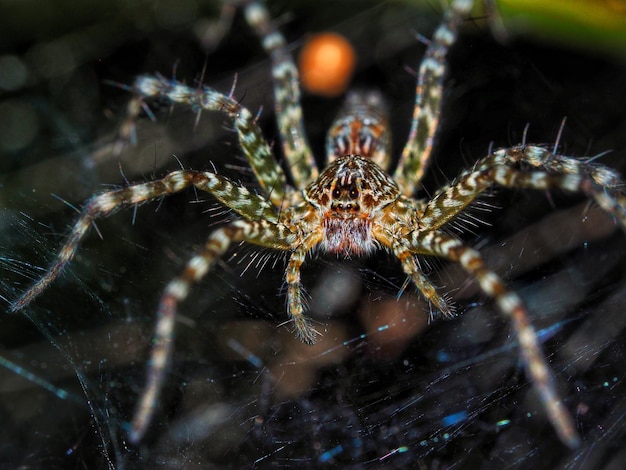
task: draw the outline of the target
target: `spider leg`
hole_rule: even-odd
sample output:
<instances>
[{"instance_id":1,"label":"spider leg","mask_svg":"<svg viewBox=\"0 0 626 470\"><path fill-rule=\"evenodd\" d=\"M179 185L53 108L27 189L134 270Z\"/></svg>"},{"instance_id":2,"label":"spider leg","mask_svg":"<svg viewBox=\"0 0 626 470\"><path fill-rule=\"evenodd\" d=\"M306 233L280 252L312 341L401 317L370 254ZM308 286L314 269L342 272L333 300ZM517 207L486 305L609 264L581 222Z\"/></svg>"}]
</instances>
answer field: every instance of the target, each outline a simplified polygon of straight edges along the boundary
<instances>
[{"instance_id":1,"label":"spider leg","mask_svg":"<svg viewBox=\"0 0 626 470\"><path fill-rule=\"evenodd\" d=\"M456 39L459 25L469 14L473 5L473 0L454 0L445 14L443 22L438 28L429 44L419 68L416 89L416 95L411 127L408 141L402 152L398 166L393 176L405 196L411 196L422 178L429 162L440 113L444 78L447 71L446 55Z\"/></svg>"},{"instance_id":2,"label":"spider leg","mask_svg":"<svg viewBox=\"0 0 626 470\"><path fill-rule=\"evenodd\" d=\"M223 94L207 86L197 87L190 87L180 82L160 76L143 75L136 78L132 88L136 96L129 102L127 122L131 122L135 120L142 108L140 104L148 98L158 98L167 100L174 104L183 104L193 108L226 113L233 121L240 145L255 175L261 186L267 193L271 202L278 208L285 203L288 189L284 172L274 157L269 145L265 142L262 133L251 112L235 100L232 96Z\"/></svg>"},{"instance_id":3,"label":"spider leg","mask_svg":"<svg viewBox=\"0 0 626 470\"><path fill-rule=\"evenodd\" d=\"M216 261L224 254L231 244L243 241L262 246L286 250L290 249L290 244L293 234L286 226L265 221L251 221L239 220L217 230L210 235L201 251L191 258L181 273L167 284L159 303L157 320L147 375L146 385L136 408L129 433L130 442L136 443L140 441L151 421L160 394L172 353L177 305L186 299L193 284L201 280Z\"/></svg>"},{"instance_id":4,"label":"spider leg","mask_svg":"<svg viewBox=\"0 0 626 470\"><path fill-rule=\"evenodd\" d=\"M553 154L547 149L542 146L516 146L508 152L519 162L541 169L570 176L563 178L563 184L558 184L558 179L556 186L571 191L579 191L591 198L606 212L617 219L626 230L626 183L615 170L605 166L570 157ZM531 181L527 187L535 188L535 182ZM518 186L516 181L512 181L511 185ZM542 189L542 181L537 189Z\"/></svg>"},{"instance_id":5,"label":"spider leg","mask_svg":"<svg viewBox=\"0 0 626 470\"><path fill-rule=\"evenodd\" d=\"M473 169L464 171L448 185L440 189L426 205L419 219L429 229L436 230L455 217L488 187L495 183L505 187L540 189L561 189L572 192L581 192L593 199L609 214L614 217L626 228L626 196L624 192L626 185L620 178L616 172L602 165L593 164L570 157L552 154L547 148L531 145L522 145L506 149L498 149L480 161Z\"/></svg>"},{"instance_id":6,"label":"spider leg","mask_svg":"<svg viewBox=\"0 0 626 470\"><path fill-rule=\"evenodd\" d=\"M554 385L553 375L542 353L535 330L530 323L527 311L520 297L506 286L499 276L485 266L483 259L477 251L464 245L460 241L437 231L420 232L415 230L411 235L411 247L415 253L422 253L442 257L460 264L465 271L476 279L482 291L495 300L500 312L512 322L513 328L520 347L520 352L527 375L533 383L538 392L549 419L563 442L572 448L579 447L580 440L571 416L560 399Z\"/></svg>"},{"instance_id":7,"label":"spider leg","mask_svg":"<svg viewBox=\"0 0 626 470\"><path fill-rule=\"evenodd\" d=\"M403 269L406 274L411 277L415 285L427 301L433 304L435 308L443 314L447 318L454 316L454 309L445 298L438 293L436 289L425 275L421 271L416 261L415 256L410 247L404 242L393 236L387 231L378 227L374 227L374 235L377 241L389 248L400 261Z\"/></svg>"},{"instance_id":8,"label":"spider leg","mask_svg":"<svg viewBox=\"0 0 626 470\"><path fill-rule=\"evenodd\" d=\"M414 256L406 247L398 247L393 250L394 254L401 262L404 272L409 275L418 289L427 300L432 303L435 308L446 318L450 318L454 316L454 307L445 298L438 293L436 289L428 279L421 271L418 266Z\"/></svg>"},{"instance_id":9,"label":"spider leg","mask_svg":"<svg viewBox=\"0 0 626 470\"><path fill-rule=\"evenodd\" d=\"M241 215L249 219L263 218L271 222L277 222L278 218L277 209L261 196L257 195L225 178L210 172L201 172L181 170L172 172L162 179L103 193L93 197L87 202L55 260L45 274L17 299L10 305L10 310L14 312L26 307L60 274L63 269L73 258L81 241L88 231L95 219L109 215L122 207L132 206L157 199L170 194L178 192L192 185L199 189L210 193L220 201Z\"/></svg>"},{"instance_id":10,"label":"spider leg","mask_svg":"<svg viewBox=\"0 0 626 470\"><path fill-rule=\"evenodd\" d=\"M312 232L291 254L286 271L286 279L288 290L287 299L289 316L293 319L297 336L302 341L307 344L313 344L317 341L316 337L319 333L311 326L304 314L301 283L301 268L303 264L307 253L317 244L323 239L323 231L319 229Z\"/></svg>"},{"instance_id":11,"label":"spider leg","mask_svg":"<svg viewBox=\"0 0 626 470\"><path fill-rule=\"evenodd\" d=\"M300 103L300 94L299 74L291 55L288 51L285 39L272 23L266 7L259 1L247 1L244 8L245 18L250 26L260 38L263 47L270 56L272 63L272 76L274 85L275 109L284 154L290 168L296 188L303 189L307 183L318 177L318 170L312 152L306 139L303 122L303 115Z\"/></svg>"}]
</instances>

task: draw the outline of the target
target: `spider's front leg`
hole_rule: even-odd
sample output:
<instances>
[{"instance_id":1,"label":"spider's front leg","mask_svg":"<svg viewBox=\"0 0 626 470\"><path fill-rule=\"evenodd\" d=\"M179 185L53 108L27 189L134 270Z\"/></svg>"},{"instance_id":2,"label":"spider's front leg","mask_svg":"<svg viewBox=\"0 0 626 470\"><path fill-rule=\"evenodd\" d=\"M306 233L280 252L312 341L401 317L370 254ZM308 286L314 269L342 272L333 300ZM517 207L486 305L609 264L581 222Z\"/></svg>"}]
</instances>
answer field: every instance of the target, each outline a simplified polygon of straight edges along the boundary
<instances>
[{"instance_id":1,"label":"spider's front leg","mask_svg":"<svg viewBox=\"0 0 626 470\"><path fill-rule=\"evenodd\" d=\"M454 305L449 302L446 298L440 295L432 284L419 268L414 255L407 246L398 244L393 247L393 253L401 262L404 272L409 275L420 292L428 302L432 303L436 310L441 313L444 317L449 318L454 317Z\"/></svg>"},{"instance_id":2,"label":"spider's front leg","mask_svg":"<svg viewBox=\"0 0 626 470\"><path fill-rule=\"evenodd\" d=\"M153 341L153 345L147 373L146 385L136 408L129 434L130 441L136 443L141 440L150 423L158 401L172 353L177 305L186 299L193 284L201 280L212 266L227 250L232 244L243 241L261 246L284 250L289 250L294 239L294 235L289 228L282 224L261 220L255 221L239 220L217 230L210 235L201 251L191 258L182 272L168 283L161 297L158 309L158 316Z\"/></svg>"},{"instance_id":3,"label":"spider's front leg","mask_svg":"<svg viewBox=\"0 0 626 470\"><path fill-rule=\"evenodd\" d=\"M374 236L379 242L388 248L401 263L404 271L411 279L424 298L434 306L437 311L447 318L451 318L454 314L454 306L444 297L439 294L434 286L419 268L413 251L410 245L402 236L396 235L382 227L375 226L374 231Z\"/></svg>"},{"instance_id":4,"label":"spider's front leg","mask_svg":"<svg viewBox=\"0 0 626 470\"><path fill-rule=\"evenodd\" d=\"M498 149L477 163L474 168L463 172L449 184L440 189L426 205L420 215L420 221L430 230L438 229L457 216L486 189L495 183L508 188L526 188L542 190L561 189L570 192L581 192L594 200L605 212L614 217L626 230L626 204L625 183L614 170L602 165L593 164L571 157L554 154L544 147L533 145L520 145L515 147Z\"/></svg>"},{"instance_id":5,"label":"spider's front leg","mask_svg":"<svg viewBox=\"0 0 626 470\"><path fill-rule=\"evenodd\" d=\"M323 239L324 233L320 228L311 232L305 239L292 253L286 269L286 280L288 288L287 301L287 308L289 316L293 319L297 336L302 341L307 344L314 344L317 340L316 336L320 334L310 324L304 314L304 305L302 292L300 272L307 253Z\"/></svg>"},{"instance_id":6,"label":"spider's front leg","mask_svg":"<svg viewBox=\"0 0 626 470\"><path fill-rule=\"evenodd\" d=\"M536 332L530 323L527 311L520 297L509 289L498 275L488 269L479 253L475 250L464 245L458 240L437 231L418 231L410 233L410 244L414 253L441 257L460 264L465 271L478 281L478 284L483 292L494 299L501 313L511 321L515 335L519 343L520 351L527 375L533 383L538 392L549 419L563 442L573 449L580 445L580 440L571 416L563 404L555 388L553 376L541 350Z\"/></svg>"},{"instance_id":7,"label":"spider's front leg","mask_svg":"<svg viewBox=\"0 0 626 470\"><path fill-rule=\"evenodd\" d=\"M246 20L260 39L264 49L270 56L272 63L272 76L274 89L275 111L285 157L297 188L302 189L310 181L318 177L318 172L312 152L306 138L303 121L303 115L300 100L301 95L298 70L288 49L285 38L274 26L267 9L260 0L244 0L244 12Z\"/></svg>"},{"instance_id":8,"label":"spider's front leg","mask_svg":"<svg viewBox=\"0 0 626 470\"><path fill-rule=\"evenodd\" d=\"M265 140L255 118L250 111L239 103L231 94L227 95L207 86L191 87L175 80L170 80L160 75L154 76L144 75L136 78L134 84L130 88L136 95L129 104L126 121L122 127L132 127L142 108L146 99L162 99L174 104L186 105L199 112L203 110L224 113L232 119L243 152L251 167L258 181L272 203L277 207L281 207L287 200L292 193L287 185L285 173L275 159L269 145Z\"/></svg>"},{"instance_id":9,"label":"spider's front leg","mask_svg":"<svg viewBox=\"0 0 626 470\"><path fill-rule=\"evenodd\" d=\"M410 132L408 140L402 152L399 164L393 175L395 180L399 185L404 195L409 197L413 195L427 168L430 158L441 111L441 103L443 92L443 84L447 69L446 54L456 40L458 28L461 23L469 14L473 5L473 0L454 0L446 12L443 22L436 30L419 67L416 89L416 95Z\"/></svg>"},{"instance_id":10,"label":"spider's front leg","mask_svg":"<svg viewBox=\"0 0 626 470\"><path fill-rule=\"evenodd\" d=\"M243 216L249 219L263 219L276 222L278 218L276 208L261 196L255 194L223 177L210 172L179 170L171 173L159 180L135 185L94 196L87 202L55 260L44 275L10 305L10 310L15 312L27 306L51 284L73 258L82 240L95 220L108 215L124 207L133 206L157 199L180 191L191 186L210 193L222 202Z\"/></svg>"}]
</instances>

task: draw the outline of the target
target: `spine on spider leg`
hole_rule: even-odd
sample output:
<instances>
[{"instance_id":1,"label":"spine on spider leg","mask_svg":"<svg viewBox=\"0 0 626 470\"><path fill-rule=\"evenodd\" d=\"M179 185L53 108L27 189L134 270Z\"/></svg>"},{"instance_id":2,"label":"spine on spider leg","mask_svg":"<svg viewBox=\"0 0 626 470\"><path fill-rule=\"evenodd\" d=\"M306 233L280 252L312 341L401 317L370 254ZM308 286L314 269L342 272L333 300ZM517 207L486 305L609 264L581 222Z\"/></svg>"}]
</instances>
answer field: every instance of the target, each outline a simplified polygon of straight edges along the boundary
<instances>
[{"instance_id":1,"label":"spine on spider leg","mask_svg":"<svg viewBox=\"0 0 626 470\"><path fill-rule=\"evenodd\" d=\"M411 126L408 141L401 154L399 165L395 172L394 177L403 190L403 195L412 196L428 165L438 124L442 97L443 82L447 70L446 57L448 51L456 40L459 25L469 14L473 5L473 0L454 0L447 11L443 22L436 30L419 67L416 89L416 96Z\"/></svg>"},{"instance_id":2,"label":"spine on spider leg","mask_svg":"<svg viewBox=\"0 0 626 470\"><path fill-rule=\"evenodd\" d=\"M226 113L233 120L240 144L249 163L262 188L268 193L270 201L279 208L286 200L287 185L285 174L273 155L269 146L264 139L262 133L253 116L249 111L230 96L225 95L209 87L192 88L174 80L169 80L163 77L144 75L136 78L133 89L138 96L145 98L160 98L169 100L172 104L182 104L199 109Z\"/></svg>"}]
</instances>

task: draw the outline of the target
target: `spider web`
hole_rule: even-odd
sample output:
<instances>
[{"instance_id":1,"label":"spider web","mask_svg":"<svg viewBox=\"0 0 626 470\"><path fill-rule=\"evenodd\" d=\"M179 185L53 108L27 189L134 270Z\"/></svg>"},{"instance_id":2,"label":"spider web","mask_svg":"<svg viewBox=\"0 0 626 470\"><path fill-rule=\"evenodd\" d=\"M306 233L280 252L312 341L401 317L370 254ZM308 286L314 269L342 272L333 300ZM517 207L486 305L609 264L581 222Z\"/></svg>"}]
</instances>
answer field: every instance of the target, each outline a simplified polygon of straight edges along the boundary
<instances>
[{"instance_id":1,"label":"spider web","mask_svg":"<svg viewBox=\"0 0 626 470\"><path fill-rule=\"evenodd\" d=\"M570 452L559 443L522 371L509 327L454 267L424 259L430 276L455 299L460 317L428 324L429 311L408 287L402 300L395 299L405 280L397 264L385 255L345 262L323 257L308 261L304 273L311 312L324 339L313 348L297 343L285 322L282 257L238 247L207 277L181 311L172 369L150 433L138 447L126 442L126 424L142 389L156 302L163 287L217 223L230 218L207 197L189 192L97 222L103 241L93 232L69 270L26 313L0 316L0 416L3 422L0 467L65 468L244 468L248 467L449 468L610 468L623 460L624 434L626 288L624 235L580 198L500 190L484 201L502 209L472 212L484 222L475 227L466 222L463 237L481 250L528 303L565 401L583 433L584 447ZM0 97L0 107L25 112L24 127L1 135L1 296L12 300L52 257L74 215L68 204L77 206L105 184L124 184L124 177L137 182L179 167L173 153L188 167L211 168L247 183L252 179L224 120L203 114L195 130L193 112L153 108L158 122L140 124L138 146L113 159L93 160L93 153L110 141L128 95L102 80L130 83L136 74L158 70L167 74L177 62L177 77L197 77L206 59L190 27L217 12L199 5L174 16L151 11L96 11L76 23L52 19L39 38L14 37L5 51L33 65L43 52L56 50L68 69L34 70L37 81ZM567 154L591 155L613 149L601 162L624 171L623 65L603 56L526 43L503 47L486 36L469 35L451 53L452 68L434 165L424 183L428 193L484 154L492 140L497 147L520 142L525 125L530 122L529 141L553 142L563 116L569 117L561 141ZM353 35L362 61L356 84L381 88L390 101L396 150L407 132L415 81L404 67L415 67L423 47L411 36L412 29L429 36L441 12L417 13L402 5L364 8L358 12L323 1L311 16L306 3L282 19L289 39L336 24ZM276 141L267 61L244 25L236 25L237 35L229 35L207 61L206 82L225 91L238 72L237 94L252 111L263 105L262 124L268 137ZM321 156L324 133L340 103L306 96L304 106L311 141ZM77 38L96 52L70 55ZM98 34L105 26L119 28L114 40Z\"/></svg>"}]
</instances>

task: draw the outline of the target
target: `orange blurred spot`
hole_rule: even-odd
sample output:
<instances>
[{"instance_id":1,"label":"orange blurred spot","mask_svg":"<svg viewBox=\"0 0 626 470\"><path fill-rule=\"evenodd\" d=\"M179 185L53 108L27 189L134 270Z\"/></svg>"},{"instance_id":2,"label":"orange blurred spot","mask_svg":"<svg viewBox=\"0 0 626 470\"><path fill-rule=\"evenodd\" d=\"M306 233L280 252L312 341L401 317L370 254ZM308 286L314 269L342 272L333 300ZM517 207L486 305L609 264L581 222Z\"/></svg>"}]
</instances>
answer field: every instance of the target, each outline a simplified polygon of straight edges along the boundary
<instances>
[{"instance_id":1,"label":"orange blurred spot","mask_svg":"<svg viewBox=\"0 0 626 470\"><path fill-rule=\"evenodd\" d=\"M383 361L388 361L397 359L414 337L422 333L428 325L429 314L424 310L423 306L409 295L399 300L394 297L387 298L379 302L365 303L360 310L361 320L368 334L367 351L370 357Z\"/></svg>"},{"instance_id":2,"label":"orange blurred spot","mask_svg":"<svg viewBox=\"0 0 626 470\"><path fill-rule=\"evenodd\" d=\"M299 63L302 87L309 92L329 97L333 97L339 95L345 91L351 78L356 62L354 49L344 37L335 33L321 33L314 36L306 43L301 52Z\"/></svg>"}]
</instances>

